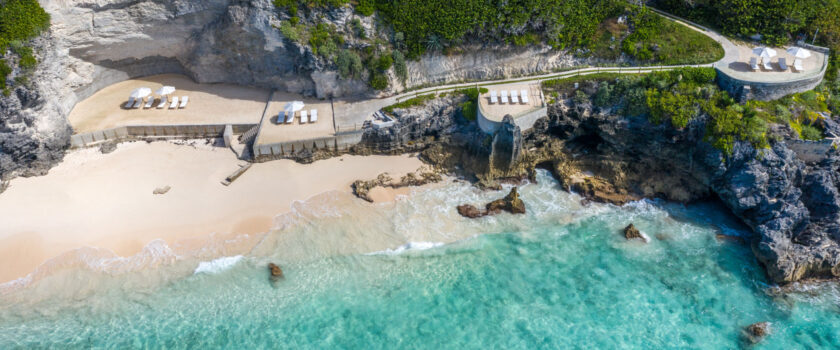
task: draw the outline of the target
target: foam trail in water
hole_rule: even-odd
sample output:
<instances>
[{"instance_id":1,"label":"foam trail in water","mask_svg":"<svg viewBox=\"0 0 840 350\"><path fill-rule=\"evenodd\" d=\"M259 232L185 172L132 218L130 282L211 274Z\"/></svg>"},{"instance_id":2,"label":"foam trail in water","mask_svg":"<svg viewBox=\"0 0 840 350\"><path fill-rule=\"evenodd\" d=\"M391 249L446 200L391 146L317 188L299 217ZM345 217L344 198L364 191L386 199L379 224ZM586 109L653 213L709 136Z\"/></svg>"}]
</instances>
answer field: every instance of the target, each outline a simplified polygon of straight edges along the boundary
<instances>
[{"instance_id":1,"label":"foam trail in water","mask_svg":"<svg viewBox=\"0 0 840 350\"><path fill-rule=\"evenodd\" d=\"M211 261L200 262L197 268L195 269L194 274L206 273L209 274L216 274L222 272L231 268L239 262L243 257L244 256L240 255L235 256L218 258Z\"/></svg>"},{"instance_id":2,"label":"foam trail in water","mask_svg":"<svg viewBox=\"0 0 840 350\"><path fill-rule=\"evenodd\" d=\"M442 246L445 244L441 242L409 242L405 244L393 249L388 249L381 251L373 252L366 255L395 255L410 251L419 251L426 250Z\"/></svg>"}]
</instances>

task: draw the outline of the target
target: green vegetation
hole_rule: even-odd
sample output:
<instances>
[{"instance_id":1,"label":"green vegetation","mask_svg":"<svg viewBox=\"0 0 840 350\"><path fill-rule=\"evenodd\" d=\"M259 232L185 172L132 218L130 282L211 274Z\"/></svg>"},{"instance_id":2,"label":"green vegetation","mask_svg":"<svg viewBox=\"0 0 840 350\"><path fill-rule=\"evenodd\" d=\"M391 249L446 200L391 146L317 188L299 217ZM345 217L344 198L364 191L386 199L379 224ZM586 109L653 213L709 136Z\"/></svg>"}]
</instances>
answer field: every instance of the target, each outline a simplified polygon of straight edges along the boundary
<instances>
[{"instance_id":1,"label":"green vegetation","mask_svg":"<svg viewBox=\"0 0 840 350\"><path fill-rule=\"evenodd\" d=\"M364 71L364 67L361 58L356 52L345 49L339 51L336 59L336 63L338 67L338 71L341 77L345 79L352 78L359 79Z\"/></svg>"},{"instance_id":2,"label":"green vegetation","mask_svg":"<svg viewBox=\"0 0 840 350\"><path fill-rule=\"evenodd\" d=\"M5 60L1 59L0 60L0 89L6 90L7 86L7 82L6 81L9 74L11 74L12 70L8 65Z\"/></svg>"},{"instance_id":3,"label":"green vegetation","mask_svg":"<svg viewBox=\"0 0 840 350\"><path fill-rule=\"evenodd\" d=\"M396 76L400 79L403 84L405 84L408 77L408 73L407 66L404 55L399 50L395 50L392 55L393 57L394 67Z\"/></svg>"},{"instance_id":4,"label":"green vegetation","mask_svg":"<svg viewBox=\"0 0 840 350\"><path fill-rule=\"evenodd\" d=\"M765 148L769 146L772 136L768 134L770 123L789 125L804 140L818 140L823 138L823 118L820 113L829 111L831 103L838 95L832 86L824 85L816 90L793 95L772 102L751 101L741 106L714 83L716 72L711 68L683 68L677 70L639 75L620 75L609 73L574 77L543 82L543 86L549 96L555 96L561 92L572 98L575 103L589 103L602 108L614 108L619 113L629 117L645 116L651 123L658 124L667 123L678 129L686 128L701 116L706 116L705 139L726 154L731 154L736 141L746 141L758 148ZM594 82L598 85L573 90L573 82Z\"/></svg>"},{"instance_id":5,"label":"green vegetation","mask_svg":"<svg viewBox=\"0 0 840 350\"><path fill-rule=\"evenodd\" d=\"M388 113L393 113L393 110L399 108L406 108L424 105L427 101L435 99L436 96L433 92L432 94L420 95L416 97L406 100L390 106L384 107L382 110Z\"/></svg>"},{"instance_id":6,"label":"green vegetation","mask_svg":"<svg viewBox=\"0 0 840 350\"><path fill-rule=\"evenodd\" d=\"M467 100L461 104L461 113L464 118L469 121L474 121L477 117L477 110L476 101L472 100Z\"/></svg>"},{"instance_id":7,"label":"green vegetation","mask_svg":"<svg viewBox=\"0 0 840 350\"><path fill-rule=\"evenodd\" d=\"M635 31L627 36L622 43L622 51L627 54L641 61L656 62L663 65L696 64L716 61L722 59L725 53L722 47L716 42L705 35L682 25L666 19L645 8L643 8L630 18L635 26Z\"/></svg>"},{"instance_id":8,"label":"green vegetation","mask_svg":"<svg viewBox=\"0 0 840 350\"><path fill-rule=\"evenodd\" d=\"M36 0L0 0L0 50L5 49L12 41L26 41L38 35L42 31L48 28L50 17L40 6Z\"/></svg>"}]
</instances>

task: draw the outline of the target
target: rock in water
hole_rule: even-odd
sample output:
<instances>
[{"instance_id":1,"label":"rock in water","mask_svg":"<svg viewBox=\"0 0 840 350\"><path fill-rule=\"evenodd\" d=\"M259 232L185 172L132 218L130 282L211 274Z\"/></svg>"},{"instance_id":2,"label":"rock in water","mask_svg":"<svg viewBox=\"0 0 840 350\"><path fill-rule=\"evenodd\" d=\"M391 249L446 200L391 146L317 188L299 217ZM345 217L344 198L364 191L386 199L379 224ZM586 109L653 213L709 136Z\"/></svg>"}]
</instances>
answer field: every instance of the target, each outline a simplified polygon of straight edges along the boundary
<instances>
[{"instance_id":1,"label":"rock in water","mask_svg":"<svg viewBox=\"0 0 840 350\"><path fill-rule=\"evenodd\" d=\"M759 322L751 325L745 328L745 336L750 342L754 344L760 342L765 336L769 334L770 328L769 330L770 322Z\"/></svg>"},{"instance_id":2,"label":"rock in water","mask_svg":"<svg viewBox=\"0 0 840 350\"><path fill-rule=\"evenodd\" d=\"M171 187L167 185L167 186L156 188L153 192L153 194L157 195L161 195L167 193L171 188Z\"/></svg>"},{"instance_id":3,"label":"rock in water","mask_svg":"<svg viewBox=\"0 0 840 350\"><path fill-rule=\"evenodd\" d=\"M485 214L475 206L468 204L460 205L457 208L458 213L462 216L469 218L476 218L484 216Z\"/></svg>"},{"instance_id":4,"label":"rock in water","mask_svg":"<svg viewBox=\"0 0 840 350\"><path fill-rule=\"evenodd\" d=\"M284 275L282 269L277 265L273 263L269 263L267 268L269 268L272 280L275 280L284 278Z\"/></svg>"},{"instance_id":5,"label":"rock in water","mask_svg":"<svg viewBox=\"0 0 840 350\"><path fill-rule=\"evenodd\" d=\"M631 224L626 227L625 226L624 233L625 237L627 240L638 239L642 240L643 242L647 242L647 240L633 224L631 222Z\"/></svg>"},{"instance_id":6,"label":"rock in water","mask_svg":"<svg viewBox=\"0 0 840 350\"><path fill-rule=\"evenodd\" d=\"M506 211L513 214L524 214L526 210L524 202L518 197L517 187L513 187L508 195L501 199L488 203L486 207L487 212L494 214L502 211Z\"/></svg>"}]
</instances>

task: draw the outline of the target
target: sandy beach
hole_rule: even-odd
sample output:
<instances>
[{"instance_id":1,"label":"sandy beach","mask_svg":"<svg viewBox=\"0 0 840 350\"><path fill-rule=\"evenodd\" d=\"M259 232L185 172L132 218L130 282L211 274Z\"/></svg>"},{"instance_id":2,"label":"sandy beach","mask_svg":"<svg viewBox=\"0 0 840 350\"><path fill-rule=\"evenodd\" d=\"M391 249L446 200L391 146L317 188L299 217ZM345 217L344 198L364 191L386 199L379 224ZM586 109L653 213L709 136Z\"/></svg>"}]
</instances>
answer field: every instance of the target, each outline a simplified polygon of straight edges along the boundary
<instances>
[{"instance_id":1,"label":"sandy beach","mask_svg":"<svg viewBox=\"0 0 840 350\"><path fill-rule=\"evenodd\" d=\"M108 154L101 154L98 149L84 149L70 152L62 163L45 176L14 179L8 189L0 195L0 266L0 283L24 276L48 259L67 251L87 246L109 249L122 257L133 255L154 239L162 239L171 245L215 234L223 237L266 232L272 227L274 217L290 210L291 203L330 191L351 191L350 185L354 180L374 178L383 171L397 177L416 170L423 164L414 156L342 156L305 165L286 160L256 164L230 186L224 186L219 182L245 162L238 160L230 150L202 144L188 146L165 142L133 142L120 144L117 150ZM391 200L408 190L378 190L376 200ZM153 190L170 185L170 190L164 194L153 194Z\"/></svg>"}]
</instances>

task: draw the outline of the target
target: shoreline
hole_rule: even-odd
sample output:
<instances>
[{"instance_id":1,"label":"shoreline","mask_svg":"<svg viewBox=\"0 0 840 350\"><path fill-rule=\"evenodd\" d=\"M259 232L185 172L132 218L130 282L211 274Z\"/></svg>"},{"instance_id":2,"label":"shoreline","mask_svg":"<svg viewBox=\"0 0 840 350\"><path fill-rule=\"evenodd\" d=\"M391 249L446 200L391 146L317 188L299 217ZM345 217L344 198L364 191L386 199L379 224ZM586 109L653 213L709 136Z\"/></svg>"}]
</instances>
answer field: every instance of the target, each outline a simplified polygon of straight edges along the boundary
<instances>
[{"instance_id":1,"label":"shoreline","mask_svg":"<svg viewBox=\"0 0 840 350\"><path fill-rule=\"evenodd\" d=\"M0 195L0 208L4 223L0 231L0 285L27 276L44 263L67 252L86 247L102 248L122 257L129 257L141 252L151 241L164 240L175 252L198 251L215 240L249 240L269 231L277 224L275 218L291 211L294 204L331 191L352 193L351 185L354 180L374 178L385 171L398 178L424 165L416 156L342 156L306 164L285 160L254 164L252 168L228 187L219 182L243 162L227 149L209 146L199 139L184 145L167 142L138 142L120 143L115 151L104 155L95 147L70 152L62 163L43 176L13 179L7 190ZM379 191L377 201L389 202L409 193L407 189ZM153 194L154 189L171 185L166 194Z\"/></svg>"}]
</instances>

